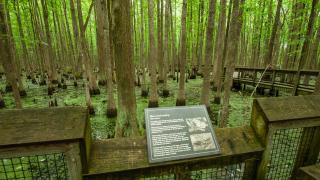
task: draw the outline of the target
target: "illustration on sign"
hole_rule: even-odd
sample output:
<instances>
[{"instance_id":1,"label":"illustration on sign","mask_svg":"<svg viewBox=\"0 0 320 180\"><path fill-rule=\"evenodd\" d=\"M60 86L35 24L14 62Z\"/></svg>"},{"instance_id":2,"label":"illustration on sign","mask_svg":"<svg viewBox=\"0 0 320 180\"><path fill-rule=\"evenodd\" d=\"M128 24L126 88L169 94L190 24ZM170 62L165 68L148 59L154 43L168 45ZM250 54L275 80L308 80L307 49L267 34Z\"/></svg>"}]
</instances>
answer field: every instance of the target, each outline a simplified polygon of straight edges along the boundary
<instances>
[{"instance_id":1,"label":"illustration on sign","mask_svg":"<svg viewBox=\"0 0 320 180\"><path fill-rule=\"evenodd\" d=\"M145 109L145 114L147 138L148 146L149 162L152 163L168 161L189 158L211 155L218 154L220 151L212 125L205 106L201 105L202 106L187 106L181 107L159 108L149 108Z\"/></svg>"}]
</instances>

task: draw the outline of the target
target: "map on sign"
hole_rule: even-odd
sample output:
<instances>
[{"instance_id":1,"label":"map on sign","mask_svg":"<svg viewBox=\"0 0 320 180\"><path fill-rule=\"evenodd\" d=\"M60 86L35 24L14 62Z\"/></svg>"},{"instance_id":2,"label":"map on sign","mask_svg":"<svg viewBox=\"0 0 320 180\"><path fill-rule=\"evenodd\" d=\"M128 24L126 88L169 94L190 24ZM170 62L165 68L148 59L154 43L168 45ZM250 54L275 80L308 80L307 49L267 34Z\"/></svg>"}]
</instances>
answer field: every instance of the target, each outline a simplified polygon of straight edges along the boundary
<instances>
[{"instance_id":1,"label":"map on sign","mask_svg":"<svg viewBox=\"0 0 320 180\"><path fill-rule=\"evenodd\" d=\"M149 108L145 109L145 116L147 137L149 161L150 163L154 163L175 160L189 158L219 154L220 151L212 125L205 106L201 105L202 106L187 106L181 107L159 108Z\"/></svg>"}]
</instances>

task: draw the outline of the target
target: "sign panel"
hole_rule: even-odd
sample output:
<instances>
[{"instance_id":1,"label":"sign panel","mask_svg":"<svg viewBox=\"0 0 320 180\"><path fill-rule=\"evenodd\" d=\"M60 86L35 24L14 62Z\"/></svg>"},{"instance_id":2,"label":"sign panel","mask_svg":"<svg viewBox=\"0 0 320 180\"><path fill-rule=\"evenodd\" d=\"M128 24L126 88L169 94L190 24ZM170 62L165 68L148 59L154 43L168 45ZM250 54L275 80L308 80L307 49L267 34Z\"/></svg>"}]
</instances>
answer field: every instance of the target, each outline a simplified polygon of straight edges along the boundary
<instances>
[{"instance_id":1,"label":"sign panel","mask_svg":"<svg viewBox=\"0 0 320 180\"><path fill-rule=\"evenodd\" d=\"M149 108L145 109L145 115L148 150L149 162L154 163L175 160L189 158L219 154L220 151L212 125L205 106L201 105L199 106L188 106L164 108Z\"/></svg>"}]
</instances>

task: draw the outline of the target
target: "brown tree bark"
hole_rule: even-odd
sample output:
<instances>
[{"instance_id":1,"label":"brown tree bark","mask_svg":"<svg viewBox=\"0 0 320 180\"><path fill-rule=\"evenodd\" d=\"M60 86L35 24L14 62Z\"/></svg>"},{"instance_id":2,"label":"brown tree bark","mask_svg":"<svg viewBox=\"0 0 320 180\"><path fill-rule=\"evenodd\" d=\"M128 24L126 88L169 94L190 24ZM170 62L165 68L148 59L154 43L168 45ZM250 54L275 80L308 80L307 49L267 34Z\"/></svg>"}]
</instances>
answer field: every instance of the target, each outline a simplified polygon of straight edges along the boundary
<instances>
[{"instance_id":1,"label":"brown tree bark","mask_svg":"<svg viewBox=\"0 0 320 180\"><path fill-rule=\"evenodd\" d=\"M162 5L163 6L162 0L157 0L157 56L158 66L159 78L158 78L160 83L163 83L164 81L164 70L163 65L164 67L163 50L163 15L162 13L163 9Z\"/></svg>"},{"instance_id":2,"label":"brown tree bark","mask_svg":"<svg viewBox=\"0 0 320 180\"><path fill-rule=\"evenodd\" d=\"M176 103L177 106L184 106L186 105L185 90L185 74L186 70L185 69L186 63L187 45L187 41L186 43L187 37L186 25L187 7L187 0L183 0L182 10L181 23L181 27L180 50L180 58L179 56L180 62L180 74L179 89L177 98Z\"/></svg>"},{"instance_id":3,"label":"brown tree bark","mask_svg":"<svg viewBox=\"0 0 320 180\"><path fill-rule=\"evenodd\" d=\"M199 73L202 73L203 55L203 38L204 32L203 28L204 24L204 0L200 0L199 5L198 29L198 40L197 56L197 64Z\"/></svg>"},{"instance_id":4,"label":"brown tree bark","mask_svg":"<svg viewBox=\"0 0 320 180\"><path fill-rule=\"evenodd\" d=\"M108 98L107 105L107 117L109 117L109 118L117 116L117 110L114 97L113 82L112 78L113 64L112 66L113 58L113 53L111 50L111 45L110 45L112 41L110 41L110 31L109 18L109 14L107 13L107 9L103 9L104 19L104 28L105 40L106 52L105 50L106 58L106 66L107 90L107 94ZM101 0L105 2L106 4L105 0Z\"/></svg>"},{"instance_id":5,"label":"brown tree bark","mask_svg":"<svg viewBox=\"0 0 320 180\"><path fill-rule=\"evenodd\" d=\"M21 63L19 59L18 55L16 55L16 47L15 42L13 38L13 33L11 19L9 11L9 1L6 1L6 5L7 21L8 33L10 37L9 40L10 47L10 51L12 58L12 65L13 63L12 69L9 70L12 71L13 71L16 79L18 83L18 88L20 95L21 96L23 97L27 95L25 89L24 91L24 87L21 76Z\"/></svg>"},{"instance_id":6,"label":"brown tree bark","mask_svg":"<svg viewBox=\"0 0 320 180\"><path fill-rule=\"evenodd\" d=\"M25 39L25 37L22 24L20 9L20 5L19 1L21 0L17 0L12 4L14 4L15 14L16 14L18 26L20 38L22 49L23 54L22 55L23 60L24 64L24 67L26 71L27 75L30 75L31 71L29 56Z\"/></svg>"},{"instance_id":7,"label":"brown tree bark","mask_svg":"<svg viewBox=\"0 0 320 180\"><path fill-rule=\"evenodd\" d=\"M81 46L80 56L85 66L85 70L88 78L89 80L90 94L93 95L100 94L100 91L97 85L96 79L92 72L93 71L91 62L89 49L87 40L86 39L86 35L85 33L88 22L88 18L87 18L85 22L83 21L82 12L81 0L77 0L78 19L80 32L80 48ZM88 17L91 16L90 15L89 13Z\"/></svg>"},{"instance_id":8,"label":"brown tree bark","mask_svg":"<svg viewBox=\"0 0 320 180\"><path fill-rule=\"evenodd\" d=\"M174 80L175 78L175 72L177 59L176 50L176 34L174 26L173 16L172 5L171 0L168 0L169 9L170 13L170 24L171 36L171 40L172 44L171 45L171 76L172 76Z\"/></svg>"},{"instance_id":9,"label":"brown tree bark","mask_svg":"<svg viewBox=\"0 0 320 180\"><path fill-rule=\"evenodd\" d=\"M242 19L244 0L240 2L236 0L235 0L233 5L233 9L231 22L230 27L230 35L228 38L228 42L232 42L233 43L228 43L228 47L226 57L226 72L224 84L223 106L220 124L220 127L225 127L227 126L229 110L229 101L231 92L231 88L233 80L233 74L234 72L236 59L238 52L238 48L242 26Z\"/></svg>"},{"instance_id":10,"label":"brown tree bark","mask_svg":"<svg viewBox=\"0 0 320 180\"><path fill-rule=\"evenodd\" d=\"M163 84L163 88L162 93L163 97L167 97L169 96L169 92L167 84L168 77L167 79L168 69L168 64L170 64L170 53L169 46L170 48L169 39L169 29L170 25L169 12L169 0L165 0L165 29L164 42L164 46L163 51L164 49L163 70L163 80L164 80Z\"/></svg>"},{"instance_id":11,"label":"brown tree bark","mask_svg":"<svg viewBox=\"0 0 320 180\"><path fill-rule=\"evenodd\" d=\"M205 55L205 65L203 68L203 81L201 97L200 103L206 105L207 109L211 108L210 107L209 101L210 99L210 72L212 59L213 53L213 32L215 16L215 7L216 1L214 0L210 0L209 8L209 12L207 28Z\"/></svg>"},{"instance_id":12,"label":"brown tree bark","mask_svg":"<svg viewBox=\"0 0 320 180\"><path fill-rule=\"evenodd\" d=\"M150 94L148 107L158 107L158 100L157 87L156 68L157 61L156 60L157 49L155 47L154 28L153 8L153 0L148 0L148 14L149 34L149 55L148 57L149 61L148 66L149 64L149 68L151 75L151 89Z\"/></svg>"},{"instance_id":13,"label":"brown tree bark","mask_svg":"<svg viewBox=\"0 0 320 180\"><path fill-rule=\"evenodd\" d=\"M54 56L52 44L50 28L49 27L49 14L47 6L47 1L43 0L41 0L41 4L43 9L43 16L45 28L46 40L49 58L50 68L51 73L51 77L52 83L56 83L57 79L56 68L54 61Z\"/></svg>"},{"instance_id":14,"label":"brown tree bark","mask_svg":"<svg viewBox=\"0 0 320 180\"><path fill-rule=\"evenodd\" d=\"M104 25L105 21L106 5L106 1L104 0L97 0L95 4L96 15L97 37L97 49L98 53L99 71L99 84L101 85L105 85L106 83L106 53L105 40Z\"/></svg>"},{"instance_id":15,"label":"brown tree bark","mask_svg":"<svg viewBox=\"0 0 320 180\"><path fill-rule=\"evenodd\" d=\"M140 67L142 75L142 79L141 94L142 97L147 97L148 95L147 83L146 78L146 66L145 49L145 41L144 24L145 26L144 19L144 13L143 0L140 0L140 8L141 24L140 26L141 30L140 47Z\"/></svg>"},{"instance_id":16,"label":"brown tree bark","mask_svg":"<svg viewBox=\"0 0 320 180\"><path fill-rule=\"evenodd\" d=\"M219 104L220 104L221 94L222 88L222 84L221 79L223 71L223 65L222 61L223 55L224 40L226 29L225 30L226 22L226 0L221 0L220 3L220 14L219 19L218 32L216 38L215 57L214 70L215 68L214 81L214 86L216 87L217 91L214 97L214 103Z\"/></svg>"},{"instance_id":17,"label":"brown tree bark","mask_svg":"<svg viewBox=\"0 0 320 180\"><path fill-rule=\"evenodd\" d=\"M19 92L15 73L17 72L12 71L14 65L13 63L13 59L12 54L10 48L10 42L10 38L12 38L9 33L8 23L6 15L7 14L5 8L5 2L2 0L0 0L0 51L0 61L7 73L7 77L10 82L11 86L12 84L13 93L16 105L16 108L22 108L22 105Z\"/></svg>"},{"instance_id":18,"label":"brown tree bark","mask_svg":"<svg viewBox=\"0 0 320 180\"><path fill-rule=\"evenodd\" d=\"M305 37L305 38L298 63L298 70L296 75L295 76L294 86L293 88L292 95L295 96L297 95L297 89L299 85L300 81L300 78L301 70L304 66L308 57L310 47L311 43L310 43L313 36L313 29L316 16L317 15L316 10L319 0L313 0L312 3L312 7L309 19L307 30Z\"/></svg>"},{"instance_id":19,"label":"brown tree bark","mask_svg":"<svg viewBox=\"0 0 320 180\"><path fill-rule=\"evenodd\" d=\"M125 129L125 124L129 123L130 127L130 132L129 130L131 136L138 136L139 133L136 116L136 100L135 96L134 75L134 64L132 56L133 54L133 49L131 41L132 41L130 31L131 33L131 27L132 25L130 15L130 0L112 0L113 18L113 40L115 53L116 71L117 76L118 96L118 100L119 114L117 123L116 128L116 137L120 137L124 135L123 133Z\"/></svg>"},{"instance_id":20,"label":"brown tree bark","mask_svg":"<svg viewBox=\"0 0 320 180\"><path fill-rule=\"evenodd\" d=\"M274 23L272 29L271 36L269 42L267 51L264 62L264 64L265 68L268 64L272 64L273 53L274 47L276 36L278 29L280 21L280 12L282 5L282 0L278 0L277 8Z\"/></svg>"}]
</instances>

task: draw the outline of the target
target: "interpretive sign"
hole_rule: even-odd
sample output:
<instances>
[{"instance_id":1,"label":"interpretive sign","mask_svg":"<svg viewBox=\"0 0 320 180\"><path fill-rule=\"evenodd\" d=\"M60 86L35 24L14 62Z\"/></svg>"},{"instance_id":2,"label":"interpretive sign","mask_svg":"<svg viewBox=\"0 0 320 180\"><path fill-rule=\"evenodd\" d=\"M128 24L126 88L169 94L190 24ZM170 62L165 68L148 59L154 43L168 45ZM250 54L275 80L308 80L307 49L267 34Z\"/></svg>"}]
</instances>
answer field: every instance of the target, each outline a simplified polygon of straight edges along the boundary
<instances>
[{"instance_id":1,"label":"interpretive sign","mask_svg":"<svg viewBox=\"0 0 320 180\"><path fill-rule=\"evenodd\" d=\"M188 106L164 108L149 108L145 109L145 115L147 139L149 160L150 163L154 163L174 160L197 157L218 154L220 151L212 125L205 106L201 105L199 106Z\"/></svg>"}]
</instances>

